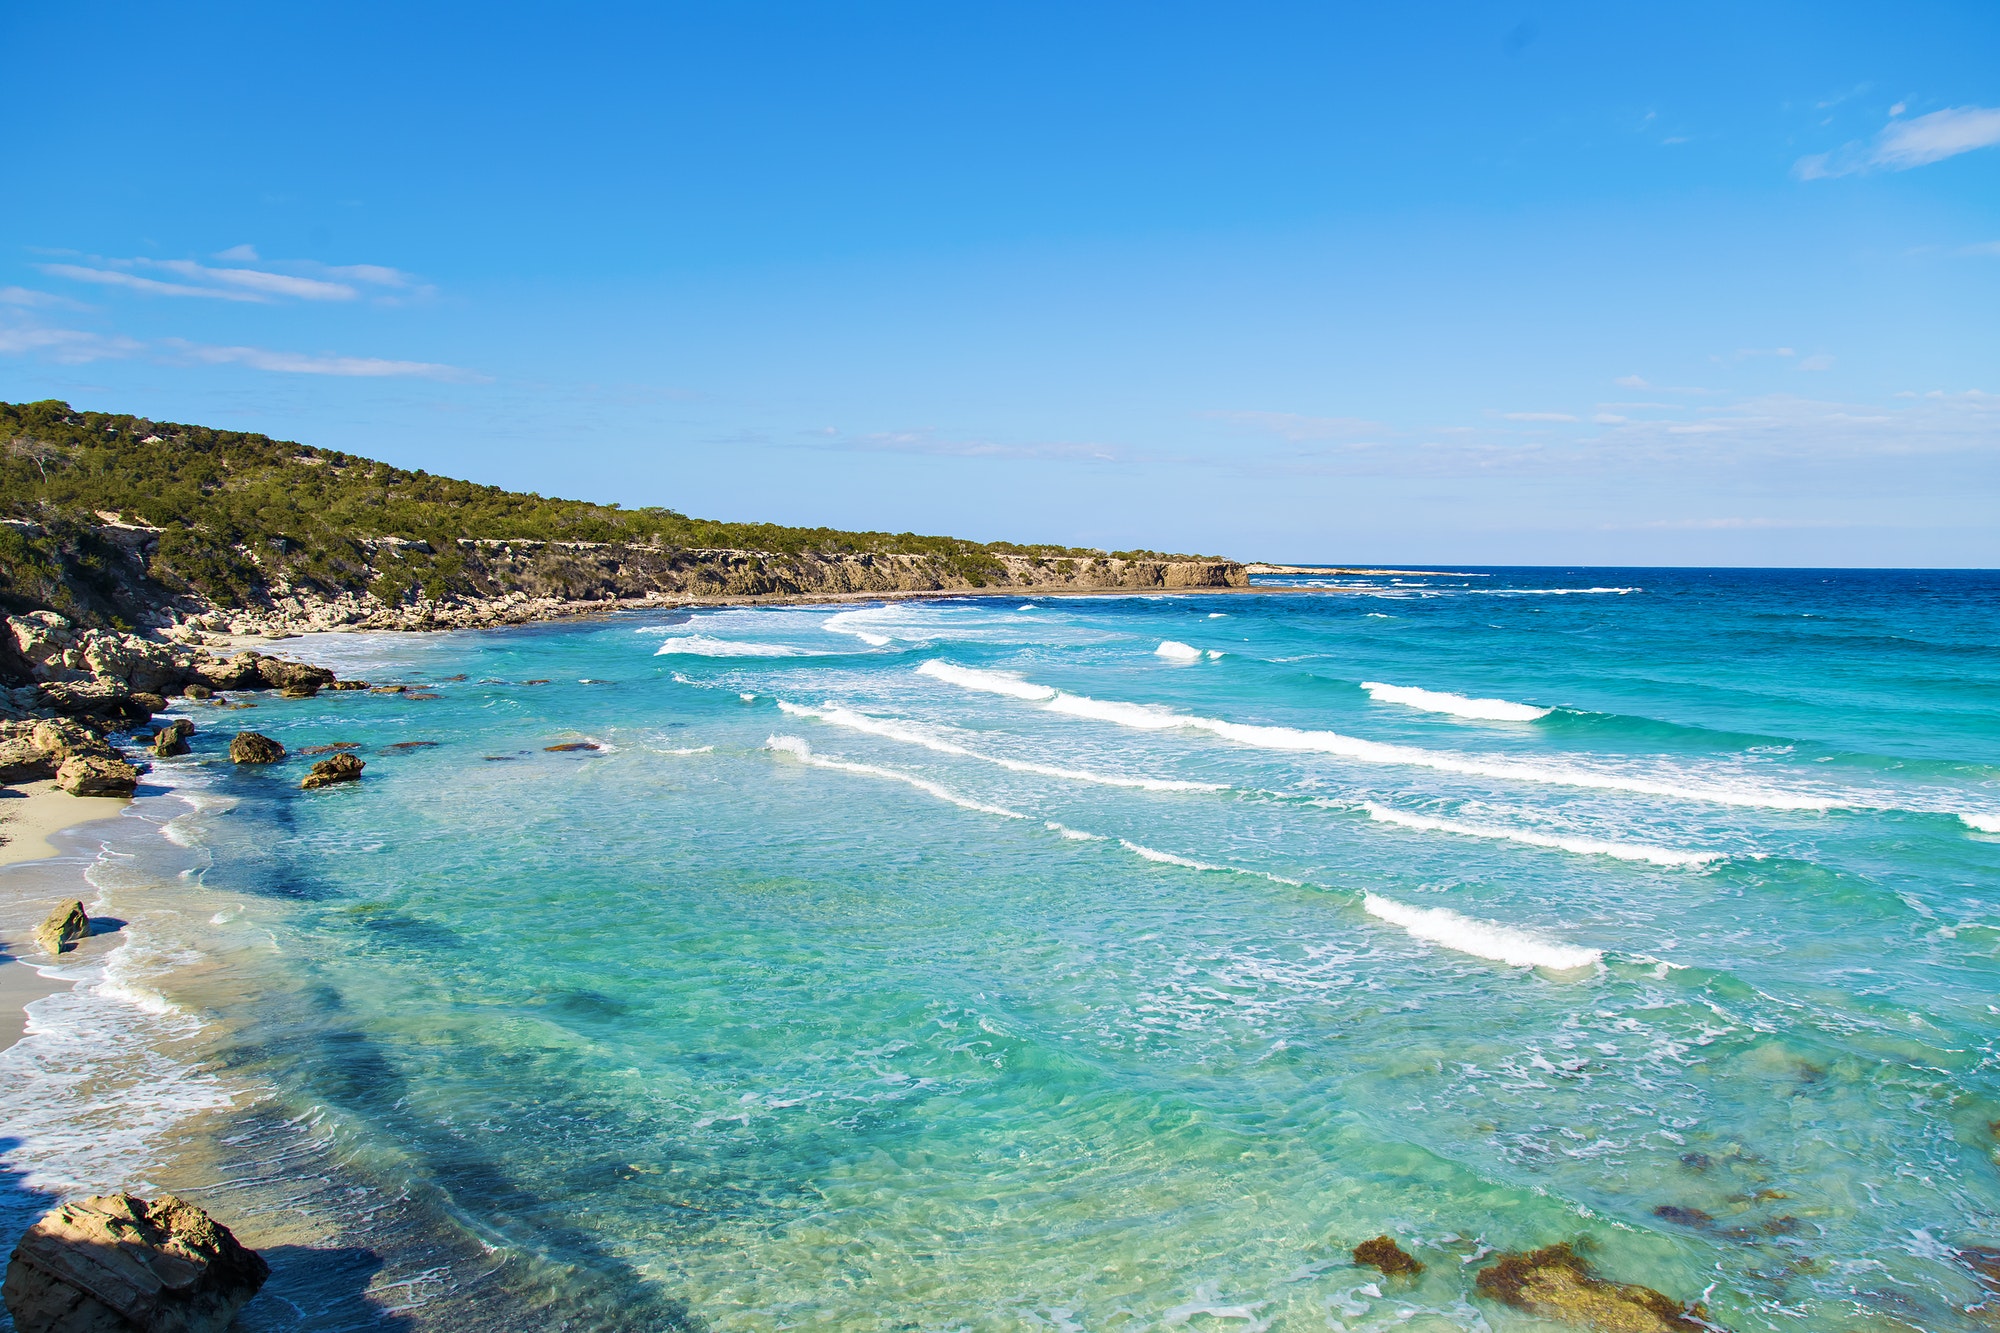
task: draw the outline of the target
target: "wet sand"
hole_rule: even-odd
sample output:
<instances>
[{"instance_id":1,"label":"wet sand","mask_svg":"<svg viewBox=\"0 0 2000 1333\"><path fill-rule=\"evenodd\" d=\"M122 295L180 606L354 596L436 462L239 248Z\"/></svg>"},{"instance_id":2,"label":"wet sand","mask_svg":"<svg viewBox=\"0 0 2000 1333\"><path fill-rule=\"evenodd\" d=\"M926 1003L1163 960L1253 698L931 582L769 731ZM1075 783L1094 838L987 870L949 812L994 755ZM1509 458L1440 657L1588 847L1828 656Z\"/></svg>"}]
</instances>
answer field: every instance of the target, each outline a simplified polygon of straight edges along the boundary
<instances>
[{"instance_id":1,"label":"wet sand","mask_svg":"<svg viewBox=\"0 0 2000 1333\"><path fill-rule=\"evenodd\" d=\"M61 852L49 842L51 835L74 826L119 815L128 802L115 797L75 797L55 789L53 782L41 781L0 790L0 867L61 856ZM60 904L56 898L0 896L0 1051L12 1045L24 1034L26 1005L63 987L61 982L46 978L27 961L44 957L33 939L34 928ZM84 885L75 897L84 897Z\"/></svg>"}]
</instances>

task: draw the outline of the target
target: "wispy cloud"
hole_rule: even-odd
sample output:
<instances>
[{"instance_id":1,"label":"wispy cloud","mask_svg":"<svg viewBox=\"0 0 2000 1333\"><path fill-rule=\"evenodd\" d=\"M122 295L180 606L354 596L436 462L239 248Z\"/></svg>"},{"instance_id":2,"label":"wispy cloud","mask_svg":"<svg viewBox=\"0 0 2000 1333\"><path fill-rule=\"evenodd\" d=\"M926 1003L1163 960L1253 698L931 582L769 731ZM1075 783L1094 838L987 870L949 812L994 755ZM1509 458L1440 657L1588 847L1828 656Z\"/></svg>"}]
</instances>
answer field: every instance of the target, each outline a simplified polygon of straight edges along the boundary
<instances>
[{"instance_id":1,"label":"wispy cloud","mask_svg":"<svg viewBox=\"0 0 2000 1333\"><path fill-rule=\"evenodd\" d=\"M34 324L0 327L0 355L36 354L63 364L82 364L99 360L124 358L144 352L145 344L127 338L71 329L52 328Z\"/></svg>"},{"instance_id":2,"label":"wispy cloud","mask_svg":"<svg viewBox=\"0 0 2000 1333\"><path fill-rule=\"evenodd\" d=\"M367 299L384 304L396 304L434 294L435 289L401 270L379 265L329 265L309 260L263 261L252 247L245 245L222 251L216 258L229 262L224 267L188 259L114 258L71 256L81 262L46 262L37 266L50 276L166 297L195 298L267 304L275 301L350 302Z\"/></svg>"},{"instance_id":3,"label":"wispy cloud","mask_svg":"<svg viewBox=\"0 0 2000 1333\"><path fill-rule=\"evenodd\" d=\"M1270 411L1216 411L1203 414L1210 419L1233 421L1267 431L1294 442L1341 438L1380 429L1378 423L1359 418L1309 415Z\"/></svg>"},{"instance_id":4,"label":"wispy cloud","mask_svg":"<svg viewBox=\"0 0 2000 1333\"><path fill-rule=\"evenodd\" d=\"M88 309L82 303L55 294L14 286L0 287L0 304L17 307L33 308L57 307L73 309Z\"/></svg>"},{"instance_id":5,"label":"wispy cloud","mask_svg":"<svg viewBox=\"0 0 2000 1333\"><path fill-rule=\"evenodd\" d=\"M1805 181L1879 170L1900 171L1934 163L1963 153L2000 144L2000 108L1966 106L1942 110L1906 120L1894 118L1871 139L1850 142L1835 151L1803 157L1794 166L1794 176Z\"/></svg>"},{"instance_id":6,"label":"wispy cloud","mask_svg":"<svg viewBox=\"0 0 2000 1333\"><path fill-rule=\"evenodd\" d=\"M459 367L442 364L380 358L298 353L247 346L215 346L168 338L160 346L180 357L203 364L237 364L269 372L367 378L418 378L449 382L488 382L491 378Z\"/></svg>"}]
</instances>

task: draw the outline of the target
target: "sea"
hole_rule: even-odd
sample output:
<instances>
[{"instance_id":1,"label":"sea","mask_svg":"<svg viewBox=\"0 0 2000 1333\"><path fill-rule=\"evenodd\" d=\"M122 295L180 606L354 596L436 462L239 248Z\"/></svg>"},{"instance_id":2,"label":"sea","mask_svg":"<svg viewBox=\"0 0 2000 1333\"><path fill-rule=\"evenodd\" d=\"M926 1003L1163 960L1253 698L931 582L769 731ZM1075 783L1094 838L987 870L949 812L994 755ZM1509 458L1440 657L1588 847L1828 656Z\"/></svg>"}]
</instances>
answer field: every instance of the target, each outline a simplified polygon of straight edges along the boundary
<instances>
[{"instance_id":1,"label":"sea","mask_svg":"<svg viewBox=\"0 0 2000 1333\"><path fill-rule=\"evenodd\" d=\"M241 1329L1500 1330L1548 1327L1479 1293L1475 1275L1501 1253L1569 1243L1605 1278L1653 1287L1730 1330L1992 1330L2000 1304L2000 574L1972 572L1447 568L1259 578L1252 592L931 600L642 612L484 632L301 637L289 653L401 691L175 704L198 725L191 756L159 761L124 816L66 834L63 858L0 871L10 903L81 895L107 932L47 972L65 988L31 1006L28 1036L0 1055L0 1247L55 1198L115 1188L182 1192L266 1250L276 1270ZM356 784L301 791L308 750L342 744L367 763ZM1354 1265L1354 1245L1387 1234L1425 1265L1413 1279ZM295 757L275 767L232 766L225 751L239 728L277 738Z\"/></svg>"}]
</instances>

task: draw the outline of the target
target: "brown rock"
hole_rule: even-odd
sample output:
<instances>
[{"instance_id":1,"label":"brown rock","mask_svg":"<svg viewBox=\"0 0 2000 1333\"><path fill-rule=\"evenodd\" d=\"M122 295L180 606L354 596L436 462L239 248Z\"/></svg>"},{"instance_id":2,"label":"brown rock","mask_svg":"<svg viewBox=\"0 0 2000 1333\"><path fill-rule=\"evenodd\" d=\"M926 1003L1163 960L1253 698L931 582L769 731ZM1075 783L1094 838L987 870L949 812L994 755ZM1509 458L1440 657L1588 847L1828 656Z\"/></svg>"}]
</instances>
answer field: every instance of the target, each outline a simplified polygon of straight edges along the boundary
<instances>
[{"instance_id":1,"label":"brown rock","mask_svg":"<svg viewBox=\"0 0 2000 1333\"><path fill-rule=\"evenodd\" d=\"M131 796L142 773L140 769L120 759L91 755L73 755L62 762L55 779L58 788L76 796Z\"/></svg>"},{"instance_id":2,"label":"brown rock","mask_svg":"<svg viewBox=\"0 0 2000 1333\"><path fill-rule=\"evenodd\" d=\"M63 718L43 721L36 724L30 736L32 743L40 750L56 759L58 763L72 757L81 756L118 757L117 751L97 732L73 719Z\"/></svg>"},{"instance_id":3,"label":"brown rock","mask_svg":"<svg viewBox=\"0 0 2000 1333\"><path fill-rule=\"evenodd\" d=\"M1594 1277L1589 1266L1567 1242L1524 1253L1503 1254L1476 1275L1476 1287L1480 1293L1537 1316L1612 1333L1715 1333L1716 1328L1699 1304L1687 1306L1645 1286L1617 1283Z\"/></svg>"},{"instance_id":4,"label":"brown rock","mask_svg":"<svg viewBox=\"0 0 2000 1333\"><path fill-rule=\"evenodd\" d=\"M594 751L600 750L601 746L593 742L582 741L551 745L544 748L546 752L561 752Z\"/></svg>"},{"instance_id":5,"label":"brown rock","mask_svg":"<svg viewBox=\"0 0 2000 1333\"><path fill-rule=\"evenodd\" d=\"M319 687L309 684L296 684L284 688L281 692L282 697L290 699L299 699L316 697Z\"/></svg>"},{"instance_id":6,"label":"brown rock","mask_svg":"<svg viewBox=\"0 0 2000 1333\"><path fill-rule=\"evenodd\" d=\"M201 686L218 691L262 688L264 684L255 654L246 652L227 660L210 658L197 662L190 670L191 678Z\"/></svg>"},{"instance_id":7,"label":"brown rock","mask_svg":"<svg viewBox=\"0 0 2000 1333\"><path fill-rule=\"evenodd\" d=\"M385 752L400 752L416 749L437 747L440 743L435 741L422 740L394 743L385 747Z\"/></svg>"},{"instance_id":8,"label":"brown rock","mask_svg":"<svg viewBox=\"0 0 2000 1333\"><path fill-rule=\"evenodd\" d=\"M190 750L186 738L195 732L194 724L186 718L175 718L167 726L156 733L151 744L154 755L161 758L187 754Z\"/></svg>"},{"instance_id":9,"label":"brown rock","mask_svg":"<svg viewBox=\"0 0 2000 1333\"><path fill-rule=\"evenodd\" d=\"M37 927L35 934L37 942L49 954L58 955L74 947L75 943L89 934L89 919L80 901L74 901L57 909Z\"/></svg>"},{"instance_id":10,"label":"brown rock","mask_svg":"<svg viewBox=\"0 0 2000 1333\"><path fill-rule=\"evenodd\" d=\"M0 783L15 783L39 780L54 777L60 765L60 759L36 745L30 737L18 736L0 741Z\"/></svg>"},{"instance_id":11,"label":"brown rock","mask_svg":"<svg viewBox=\"0 0 2000 1333\"><path fill-rule=\"evenodd\" d=\"M358 742L336 742L329 744L305 747L295 753L301 756L310 756L321 755L356 749L360 747Z\"/></svg>"},{"instance_id":12,"label":"brown rock","mask_svg":"<svg viewBox=\"0 0 2000 1333\"><path fill-rule=\"evenodd\" d=\"M1385 1234L1362 1242L1353 1248L1353 1262L1358 1266L1371 1266L1390 1276L1420 1274L1425 1266L1401 1248L1394 1239Z\"/></svg>"},{"instance_id":13,"label":"brown rock","mask_svg":"<svg viewBox=\"0 0 2000 1333\"><path fill-rule=\"evenodd\" d=\"M211 698L214 692L209 686L197 683L191 683L185 687L184 692L186 697L197 700L205 700Z\"/></svg>"},{"instance_id":14,"label":"brown rock","mask_svg":"<svg viewBox=\"0 0 2000 1333\"><path fill-rule=\"evenodd\" d=\"M406 685L397 684L373 687L370 692L378 694L400 694L406 692L408 688Z\"/></svg>"},{"instance_id":15,"label":"brown rock","mask_svg":"<svg viewBox=\"0 0 2000 1333\"><path fill-rule=\"evenodd\" d=\"M343 681L337 680L324 687L330 690L338 692L366 690L370 688L367 681L351 680Z\"/></svg>"},{"instance_id":16,"label":"brown rock","mask_svg":"<svg viewBox=\"0 0 2000 1333\"><path fill-rule=\"evenodd\" d=\"M229 750L230 759L236 764L268 764L280 762L286 757L286 751L280 743L259 733L242 731L232 738Z\"/></svg>"},{"instance_id":17,"label":"brown rock","mask_svg":"<svg viewBox=\"0 0 2000 1333\"><path fill-rule=\"evenodd\" d=\"M343 752L315 763L307 776L301 783L302 789L313 789L358 780L365 766L362 760L349 753Z\"/></svg>"},{"instance_id":18,"label":"brown rock","mask_svg":"<svg viewBox=\"0 0 2000 1333\"><path fill-rule=\"evenodd\" d=\"M294 691L303 691L305 695L293 697L307 697L335 681L335 674L329 669L267 656L260 656L255 659L258 674L266 685L290 694Z\"/></svg>"},{"instance_id":19,"label":"brown rock","mask_svg":"<svg viewBox=\"0 0 2000 1333\"><path fill-rule=\"evenodd\" d=\"M266 1262L200 1209L170 1194L150 1203L125 1193L65 1203L39 1220L21 1239L6 1272L3 1297L17 1329L26 1333L222 1333L270 1274Z\"/></svg>"}]
</instances>

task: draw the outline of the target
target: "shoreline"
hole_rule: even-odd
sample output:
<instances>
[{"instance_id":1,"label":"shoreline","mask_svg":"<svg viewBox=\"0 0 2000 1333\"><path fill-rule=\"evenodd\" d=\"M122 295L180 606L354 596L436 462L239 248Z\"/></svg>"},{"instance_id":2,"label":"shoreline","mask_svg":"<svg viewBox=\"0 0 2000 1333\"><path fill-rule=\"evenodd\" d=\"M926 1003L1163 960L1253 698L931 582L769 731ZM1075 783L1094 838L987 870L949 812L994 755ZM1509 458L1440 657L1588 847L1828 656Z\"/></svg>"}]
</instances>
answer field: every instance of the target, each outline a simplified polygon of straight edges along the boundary
<instances>
[{"instance_id":1,"label":"shoreline","mask_svg":"<svg viewBox=\"0 0 2000 1333\"><path fill-rule=\"evenodd\" d=\"M120 797L78 797L59 791L50 780L0 787L0 868L59 858L64 855L49 839L80 825L118 816L130 803ZM0 903L5 920L0 920L0 1052L16 1044L26 1032L26 1005L64 989L67 983L44 976L33 961L47 958L33 939L34 928L59 901L40 903L25 896ZM88 895L80 890L76 896L80 900Z\"/></svg>"}]
</instances>

